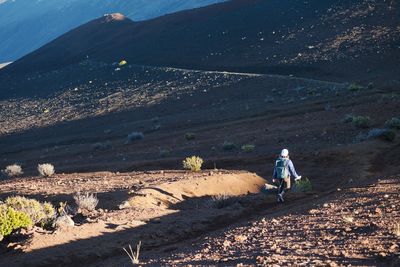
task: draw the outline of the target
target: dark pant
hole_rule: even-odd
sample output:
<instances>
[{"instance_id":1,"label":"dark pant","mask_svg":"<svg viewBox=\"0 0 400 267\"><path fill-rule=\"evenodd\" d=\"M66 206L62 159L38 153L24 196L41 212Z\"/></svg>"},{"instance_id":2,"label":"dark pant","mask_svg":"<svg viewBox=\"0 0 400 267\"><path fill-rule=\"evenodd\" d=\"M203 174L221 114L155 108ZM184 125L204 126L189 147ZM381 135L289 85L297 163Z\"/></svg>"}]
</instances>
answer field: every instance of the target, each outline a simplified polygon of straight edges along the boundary
<instances>
[{"instance_id":1,"label":"dark pant","mask_svg":"<svg viewBox=\"0 0 400 267\"><path fill-rule=\"evenodd\" d=\"M284 179L278 179L278 194L281 194L283 196L285 192L285 189L290 189L291 185L290 181L290 177L288 177Z\"/></svg>"}]
</instances>

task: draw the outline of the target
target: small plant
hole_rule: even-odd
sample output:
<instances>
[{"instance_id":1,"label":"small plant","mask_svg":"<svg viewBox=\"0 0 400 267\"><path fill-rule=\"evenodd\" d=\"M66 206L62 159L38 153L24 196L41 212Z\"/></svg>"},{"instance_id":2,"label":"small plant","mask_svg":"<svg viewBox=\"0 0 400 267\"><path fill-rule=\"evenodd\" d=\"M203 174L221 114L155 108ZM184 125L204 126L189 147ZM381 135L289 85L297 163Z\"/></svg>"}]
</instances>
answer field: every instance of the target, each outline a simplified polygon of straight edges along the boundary
<instances>
[{"instance_id":1,"label":"small plant","mask_svg":"<svg viewBox=\"0 0 400 267\"><path fill-rule=\"evenodd\" d=\"M141 245L141 241L140 240L136 248L136 252L133 252L131 245L129 245L129 253L124 247L123 249L129 257L131 261L132 265L136 265L139 264L139 258Z\"/></svg>"},{"instance_id":2,"label":"small plant","mask_svg":"<svg viewBox=\"0 0 400 267\"><path fill-rule=\"evenodd\" d=\"M385 125L388 125L386 126L394 129L400 129L400 118L394 117L392 118L385 123Z\"/></svg>"},{"instance_id":3,"label":"small plant","mask_svg":"<svg viewBox=\"0 0 400 267\"><path fill-rule=\"evenodd\" d=\"M236 148L236 145L234 143L226 141L224 141L223 146L222 144L223 150L228 151L232 150Z\"/></svg>"},{"instance_id":4,"label":"small plant","mask_svg":"<svg viewBox=\"0 0 400 267\"><path fill-rule=\"evenodd\" d=\"M386 141L394 142L393 141L395 140L396 136L396 132L393 130L389 129L385 129L385 131L381 134L380 138Z\"/></svg>"},{"instance_id":5,"label":"small plant","mask_svg":"<svg viewBox=\"0 0 400 267\"><path fill-rule=\"evenodd\" d=\"M355 116L352 121L353 125L358 128L369 128L371 125L371 121L370 117L366 116Z\"/></svg>"},{"instance_id":6,"label":"small plant","mask_svg":"<svg viewBox=\"0 0 400 267\"><path fill-rule=\"evenodd\" d=\"M364 90L364 87L360 85L353 83L348 86L348 90L353 92L362 90L363 88Z\"/></svg>"},{"instance_id":7,"label":"small plant","mask_svg":"<svg viewBox=\"0 0 400 267\"><path fill-rule=\"evenodd\" d=\"M93 149L96 150L108 150L112 148L112 146L111 142L107 141L108 142L100 142L93 144Z\"/></svg>"},{"instance_id":8,"label":"small plant","mask_svg":"<svg viewBox=\"0 0 400 267\"><path fill-rule=\"evenodd\" d=\"M354 116L350 114L346 114L342 121L344 123L349 123L353 122Z\"/></svg>"},{"instance_id":9,"label":"small plant","mask_svg":"<svg viewBox=\"0 0 400 267\"><path fill-rule=\"evenodd\" d=\"M301 179L295 182L293 190L295 192L308 192L312 191L312 185L309 179L307 178L303 178L305 179Z\"/></svg>"},{"instance_id":10,"label":"small plant","mask_svg":"<svg viewBox=\"0 0 400 267\"><path fill-rule=\"evenodd\" d=\"M255 145L251 144L246 144L241 147L241 148L243 152L249 153L254 151L255 149Z\"/></svg>"},{"instance_id":11,"label":"small plant","mask_svg":"<svg viewBox=\"0 0 400 267\"><path fill-rule=\"evenodd\" d=\"M5 170L2 171L5 175L11 178L12 177L14 177L19 176L23 174L22 167L20 165L14 164L6 167Z\"/></svg>"},{"instance_id":12,"label":"small plant","mask_svg":"<svg viewBox=\"0 0 400 267\"><path fill-rule=\"evenodd\" d=\"M313 96L315 96L317 94L317 90L315 88L311 88L307 90L307 94Z\"/></svg>"},{"instance_id":13,"label":"small plant","mask_svg":"<svg viewBox=\"0 0 400 267\"><path fill-rule=\"evenodd\" d=\"M75 202L78 207L78 209L89 212L94 211L99 201L95 194L87 193L77 193L74 197Z\"/></svg>"},{"instance_id":14,"label":"small plant","mask_svg":"<svg viewBox=\"0 0 400 267\"><path fill-rule=\"evenodd\" d=\"M17 211L11 207L8 206L4 204L0 204L0 241L5 237L9 235L15 230L32 226L32 222L28 215L25 213L21 211Z\"/></svg>"},{"instance_id":15,"label":"small plant","mask_svg":"<svg viewBox=\"0 0 400 267\"><path fill-rule=\"evenodd\" d=\"M236 203L237 203L237 198L224 194L217 194L219 195L212 196L210 202L211 200L210 207L212 208L221 209L232 205Z\"/></svg>"},{"instance_id":16,"label":"small plant","mask_svg":"<svg viewBox=\"0 0 400 267\"><path fill-rule=\"evenodd\" d=\"M196 137L197 136L193 133L186 133L185 135L185 139L188 141L194 140Z\"/></svg>"},{"instance_id":17,"label":"small plant","mask_svg":"<svg viewBox=\"0 0 400 267\"><path fill-rule=\"evenodd\" d=\"M48 163L44 163L46 164L39 164L37 168L40 175L45 177L49 177L53 175L55 173L55 169L53 165Z\"/></svg>"},{"instance_id":18,"label":"small plant","mask_svg":"<svg viewBox=\"0 0 400 267\"><path fill-rule=\"evenodd\" d=\"M144 138L144 134L141 132L130 132L132 133L128 134L126 144L132 143L133 142L137 140L142 140Z\"/></svg>"},{"instance_id":19,"label":"small plant","mask_svg":"<svg viewBox=\"0 0 400 267\"><path fill-rule=\"evenodd\" d=\"M200 171L203 163L203 159L197 156L187 157L183 162L183 167L186 169L190 170L194 172L196 172Z\"/></svg>"},{"instance_id":20,"label":"small plant","mask_svg":"<svg viewBox=\"0 0 400 267\"><path fill-rule=\"evenodd\" d=\"M5 200L5 205L12 208L16 211L19 211L27 214L34 225L38 224L42 226L48 223L54 219L56 214L55 215L55 210L53 206L48 202L42 203L34 199L29 199L24 197L18 196L10 197Z\"/></svg>"}]
</instances>

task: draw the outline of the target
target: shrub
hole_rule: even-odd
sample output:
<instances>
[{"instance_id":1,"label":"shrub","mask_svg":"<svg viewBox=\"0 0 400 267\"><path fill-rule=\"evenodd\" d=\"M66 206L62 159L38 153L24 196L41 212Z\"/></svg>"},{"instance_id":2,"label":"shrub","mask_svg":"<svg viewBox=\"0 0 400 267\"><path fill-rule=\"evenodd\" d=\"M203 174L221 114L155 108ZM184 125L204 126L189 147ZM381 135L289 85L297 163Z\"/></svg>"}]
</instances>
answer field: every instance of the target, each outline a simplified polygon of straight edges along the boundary
<instances>
[{"instance_id":1,"label":"shrub","mask_svg":"<svg viewBox=\"0 0 400 267\"><path fill-rule=\"evenodd\" d=\"M10 197L5 200L5 205L14 209L14 210L22 212L28 215L33 224L39 224L43 225L54 219L56 213L54 208L51 204L46 202L42 203L34 199L29 199L24 197L18 196Z\"/></svg>"},{"instance_id":2,"label":"shrub","mask_svg":"<svg viewBox=\"0 0 400 267\"><path fill-rule=\"evenodd\" d=\"M243 152L249 153L254 151L255 149L255 145L251 144L246 144L241 147L241 148Z\"/></svg>"},{"instance_id":3,"label":"shrub","mask_svg":"<svg viewBox=\"0 0 400 267\"><path fill-rule=\"evenodd\" d=\"M226 141L225 140L223 144L222 147L223 145L223 150L228 151L232 150L236 148L236 145L234 143Z\"/></svg>"},{"instance_id":4,"label":"shrub","mask_svg":"<svg viewBox=\"0 0 400 267\"><path fill-rule=\"evenodd\" d=\"M400 129L400 118L394 117L392 118L385 123L385 125L386 125L391 128L398 129Z\"/></svg>"},{"instance_id":5,"label":"shrub","mask_svg":"<svg viewBox=\"0 0 400 267\"><path fill-rule=\"evenodd\" d=\"M193 133L186 133L185 135L185 139L188 141L194 140L196 137L197 136Z\"/></svg>"},{"instance_id":6,"label":"shrub","mask_svg":"<svg viewBox=\"0 0 400 267\"><path fill-rule=\"evenodd\" d=\"M6 167L5 170L2 171L6 176L11 177L19 176L23 174L22 167L20 165L14 164Z\"/></svg>"},{"instance_id":7,"label":"shrub","mask_svg":"<svg viewBox=\"0 0 400 267\"><path fill-rule=\"evenodd\" d=\"M137 140L142 140L144 138L144 134L141 132L130 132L132 133L128 134L126 144L132 143L133 142Z\"/></svg>"},{"instance_id":8,"label":"shrub","mask_svg":"<svg viewBox=\"0 0 400 267\"><path fill-rule=\"evenodd\" d=\"M28 227L32 225L32 221L31 220L27 214L23 212L14 210L13 208L8 206L4 204L0 204L0 240L12 233L12 231L22 228Z\"/></svg>"},{"instance_id":9,"label":"shrub","mask_svg":"<svg viewBox=\"0 0 400 267\"><path fill-rule=\"evenodd\" d=\"M212 196L210 202L211 200L210 207L212 208L221 209L232 205L236 203L237 203L237 198L224 194L217 194L219 195Z\"/></svg>"},{"instance_id":10,"label":"shrub","mask_svg":"<svg viewBox=\"0 0 400 267\"><path fill-rule=\"evenodd\" d=\"M371 121L370 117L366 116L355 116L352 121L353 125L358 128L369 128L371 125Z\"/></svg>"},{"instance_id":11,"label":"shrub","mask_svg":"<svg viewBox=\"0 0 400 267\"><path fill-rule=\"evenodd\" d=\"M382 139L386 141L390 141L391 142L395 140L396 136L396 132L393 130L389 129L385 129L385 130L380 137Z\"/></svg>"},{"instance_id":12,"label":"shrub","mask_svg":"<svg viewBox=\"0 0 400 267\"><path fill-rule=\"evenodd\" d=\"M80 210L89 211L89 212L94 211L99 201L95 194L87 193L77 193L74 197L75 202Z\"/></svg>"},{"instance_id":13,"label":"shrub","mask_svg":"<svg viewBox=\"0 0 400 267\"><path fill-rule=\"evenodd\" d=\"M108 142L103 142L105 143L100 142L93 144L93 149L96 150L108 150L112 148L112 146L111 142L107 141Z\"/></svg>"},{"instance_id":14,"label":"shrub","mask_svg":"<svg viewBox=\"0 0 400 267\"><path fill-rule=\"evenodd\" d=\"M54 166L52 164L46 163L44 164L39 164L37 169L38 169L39 174L42 176L48 177L52 176L55 172Z\"/></svg>"},{"instance_id":15,"label":"shrub","mask_svg":"<svg viewBox=\"0 0 400 267\"><path fill-rule=\"evenodd\" d=\"M190 170L194 172L197 172L201 170L201 167L203 163L203 159L197 156L187 157L183 162L183 167L186 169Z\"/></svg>"},{"instance_id":16,"label":"shrub","mask_svg":"<svg viewBox=\"0 0 400 267\"><path fill-rule=\"evenodd\" d=\"M390 129L385 129L373 128L367 133L369 134L364 134L360 133L357 137L356 140L359 141L364 141L371 138L379 138L386 141L394 141L394 140L396 137L396 133L394 130Z\"/></svg>"},{"instance_id":17,"label":"shrub","mask_svg":"<svg viewBox=\"0 0 400 267\"><path fill-rule=\"evenodd\" d=\"M361 90L364 88L363 86L353 83L348 86L348 90L353 92Z\"/></svg>"},{"instance_id":18,"label":"shrub","mask_svg":"<svg viewBox=\"0 0 400 267\"><path fill-rule=\"evenodd\" d=\"M349 123L353 122L354 116L350 114L346 114L342 121L344 123Z\"/></svg>"},{"instance_id":19,"label":"shrub","mask_svg":"<svg viewBox=\"0 0 400 267\"><path fill-rule=\"evenodd\" d=\"M303 178L305 179L301 179L295 182L293 189L294 192L308 192L312 190L312 185L309 179L307 178Z\"/></svg>"}]
</instances>

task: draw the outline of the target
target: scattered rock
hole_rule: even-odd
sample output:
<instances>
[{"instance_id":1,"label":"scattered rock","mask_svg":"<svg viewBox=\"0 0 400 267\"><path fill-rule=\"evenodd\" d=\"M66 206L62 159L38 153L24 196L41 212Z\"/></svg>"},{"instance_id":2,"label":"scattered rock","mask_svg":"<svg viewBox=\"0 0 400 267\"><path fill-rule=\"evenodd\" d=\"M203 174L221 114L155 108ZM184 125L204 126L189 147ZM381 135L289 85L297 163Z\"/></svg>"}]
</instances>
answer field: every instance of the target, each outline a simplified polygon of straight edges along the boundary
<instances>
[{"instance_id":1,"label":"scattered rock","mask_svg":"<svg viewBox=\"0 0 400 267\"><path fill-rule=\"evenodd\" d=\"M69 215L64 215L59 217L55 220L54 224L56 228L60 228L61 229L67 227L72 227L76 225Z\"/></svg>"}]
</instances>

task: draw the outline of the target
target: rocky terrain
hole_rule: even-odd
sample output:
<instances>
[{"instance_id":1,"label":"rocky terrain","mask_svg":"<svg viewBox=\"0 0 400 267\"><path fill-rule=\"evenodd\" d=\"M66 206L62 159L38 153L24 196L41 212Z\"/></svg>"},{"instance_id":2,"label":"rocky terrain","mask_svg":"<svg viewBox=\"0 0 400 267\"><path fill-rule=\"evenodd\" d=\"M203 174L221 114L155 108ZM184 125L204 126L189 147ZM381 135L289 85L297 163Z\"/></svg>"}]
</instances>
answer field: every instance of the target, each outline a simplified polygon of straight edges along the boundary
<instances>
[{"instance_id":1,"label":"rocky terrain","mask_svg":"<svg viewBox=\"0 0 400 267\"><path fill-rule=\"evenodd\" d=\"M122 248L141 243L140 264L151 266L221 265L230 266L399 266L400 145L398 136L400 128L398 67L399 9L396 1L245 1L238 0L136 23L120 14L108 15L83 25L16 62L0 69L0 205L3 217L9 196L22 196L47 202L57 208L51 222L12 231L0 241L0 266L131 266L130 260ZM305 191L296 183L285 198L284 204L277 204L271 177L275 159L282 148L288 148L297 170L309 184ZM202 159L201 169L183 170L183 159L196 155ZM95 203L95 207L84 209L79 204L81 195ZM56 173L43 173L43 163L52 164Z\"/></svg>"}]
</instances>

